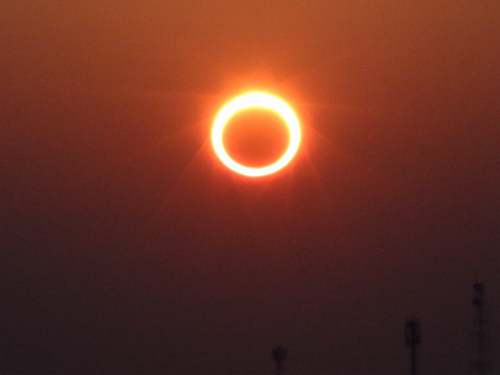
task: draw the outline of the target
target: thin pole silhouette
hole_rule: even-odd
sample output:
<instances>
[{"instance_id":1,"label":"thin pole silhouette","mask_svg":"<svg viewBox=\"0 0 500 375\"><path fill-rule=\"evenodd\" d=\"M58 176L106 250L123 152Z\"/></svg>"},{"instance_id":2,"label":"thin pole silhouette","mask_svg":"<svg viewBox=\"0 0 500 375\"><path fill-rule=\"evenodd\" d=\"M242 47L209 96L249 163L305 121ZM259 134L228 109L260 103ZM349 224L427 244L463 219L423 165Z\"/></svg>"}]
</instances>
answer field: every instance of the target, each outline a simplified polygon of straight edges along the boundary
<instances>
[{"instance_id":1,"label":"thin pole silhouette","mask_svg":"<svg viewBox=\"0 0 500 375\"><path fill-rule=\"evenodd\" d=\"M421 339L420 326L419 322L415 319L410 319L406 321L405 340L406 346L409 346L411 350L411 360L410 375L417 375L417 363L416 352L417 348L420 343Z\"/></svg>"},{"instance_id":2,"label":"thin pole silhouette","mask_svg":"<svg viewBox=\"0 0 500 375\"><path fill-rule=\"evenodd\" d=\"M276 369L276 374L278 375L282 375L283 373L283 363L287 356L287 348L285 348L280 345L276 346L278 347L273 348L272 354L277 366Z\"/></svg>"}]
</instances>

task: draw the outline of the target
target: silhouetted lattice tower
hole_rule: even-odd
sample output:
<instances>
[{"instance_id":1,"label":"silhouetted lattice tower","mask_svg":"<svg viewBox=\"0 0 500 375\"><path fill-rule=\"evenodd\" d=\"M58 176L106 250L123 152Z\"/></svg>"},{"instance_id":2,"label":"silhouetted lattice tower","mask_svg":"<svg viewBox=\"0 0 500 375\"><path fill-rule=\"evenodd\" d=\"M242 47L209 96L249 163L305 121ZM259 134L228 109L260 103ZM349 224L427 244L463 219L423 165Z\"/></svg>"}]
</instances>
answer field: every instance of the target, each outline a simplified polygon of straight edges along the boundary
<instances>
[{"instance_id":1,"label":"silhouetted lattice tower","mask_svg":"<svg viewBox=\"0 0 500 375\"><path fill-rule=\"evenodd\" d=\"M473 374L481 375L490 374L492 373L492 364L489 355L489 333L484 284L477 282L472 285L475 293L472 303L474 307L473 332L472 339L472 346L471 369Z\"/></svg>"},{"instance_id":2,"label":"silhouetted lattice tower","mask_svg":"<svg viewBox=\"0 0 500 375\"><path fill-rule=\"evenodd\" d=\"M409 319L406 321L405 334L405 341L406 345L410 347L411 351L411 362L410 371L411 375L416 375L417 371L416 350L421 341L420 325L417 319Z\"/></svg>"},{"instance_id":3,"label":"silhouetted lattice tower","mask_svg":"<svg viewBox=\"0 0 500 375\"><path fill-rule=\"evenodd\" d=\"M287 356L287 349L281 346L276 346L278 347L273 348L272 355L277 364L276 370L276 374L279 375L283 374L283 363Z\"/></svg>"}]
</instances>

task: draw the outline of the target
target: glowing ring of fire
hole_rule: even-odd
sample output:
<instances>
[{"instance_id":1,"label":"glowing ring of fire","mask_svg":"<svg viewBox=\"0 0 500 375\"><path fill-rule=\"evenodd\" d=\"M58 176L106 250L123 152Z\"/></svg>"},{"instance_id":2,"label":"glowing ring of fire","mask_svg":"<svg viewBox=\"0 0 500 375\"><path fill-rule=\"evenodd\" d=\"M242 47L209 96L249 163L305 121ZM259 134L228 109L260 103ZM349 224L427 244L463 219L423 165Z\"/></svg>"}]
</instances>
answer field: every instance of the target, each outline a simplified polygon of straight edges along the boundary
<instances>
[{"instance_id":1,"label":"glowing ring of fire","mask_svg":"<svg viewBox=\"0 0 500 375\"><path fill-rule=\"evenodd\" d=\"M261 176L273 173L284 167L293 157L297 150L300 142L300 128L298 120L291 108L283 101L270 95L262 93L249 93L233 100L224 106L215 119L214 126L212 132L212 140L215 151L218 156L225 165L238 173L250 176ZM230 118L238 111L254 107L261 107L269 109L278 113L285 121L288 127L290 135L290 140L288 148L284 155L276 162L267 166L259 168L253 168L244 166L234 161L227 153L224 148L222 140L222 136L224 128Z\"/></svg>"}]
</instances>

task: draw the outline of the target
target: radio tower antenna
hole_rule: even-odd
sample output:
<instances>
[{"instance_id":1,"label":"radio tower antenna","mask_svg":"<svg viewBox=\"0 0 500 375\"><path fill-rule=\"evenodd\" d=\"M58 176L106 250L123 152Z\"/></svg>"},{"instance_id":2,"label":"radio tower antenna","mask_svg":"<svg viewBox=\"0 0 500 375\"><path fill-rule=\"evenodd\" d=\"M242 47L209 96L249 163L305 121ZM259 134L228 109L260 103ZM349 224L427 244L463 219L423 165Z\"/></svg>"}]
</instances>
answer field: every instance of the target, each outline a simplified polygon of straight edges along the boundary
<instances>
[{"instance_id":1,"label":"radio tower antenna","mask_svg":"<svg viewBox=\"0 0 500 375\"><path fill-rule=\"evenodd\" d=\"M483 283L477 282L473 284L474 296L472 303L474 307L473 331L472 340L472 348L471 369L473 374L478 375L492 374L492 364L489 355L489 331L487 315L487 310L485 294L485 289Z\"/></svg>"}]
</instances>

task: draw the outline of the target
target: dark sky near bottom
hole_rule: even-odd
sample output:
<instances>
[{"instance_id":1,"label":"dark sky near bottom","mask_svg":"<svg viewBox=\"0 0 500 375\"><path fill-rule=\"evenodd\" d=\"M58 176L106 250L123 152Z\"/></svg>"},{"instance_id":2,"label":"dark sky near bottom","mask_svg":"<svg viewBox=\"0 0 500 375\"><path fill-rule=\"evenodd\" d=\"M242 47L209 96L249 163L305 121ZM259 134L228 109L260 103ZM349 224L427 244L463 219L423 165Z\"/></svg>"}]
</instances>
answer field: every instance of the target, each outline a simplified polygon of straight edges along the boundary
<instances>
[{"instance_id":1,"label":"dark sky near bottom","mask_svg":"<svg viewBox=\"0 0 500 375\"><path fill-rule=\"evenodd\" d=\"M87 373L98 374L271 374L275 370L270 351L277 343L287 346L286 374L386 375L409 373L409 352L403 343L406 318L417 317L423 329L418 365L421 374L458 374L468 372L473 328L472 283L485 282L490 330L490 354L498 370L500 343L500 152L500 26L500 8L495 1L347 2L174 1L61 3L53 0L42 2L2 2L0 85L0 371L19 374ZM269 177L249 178L232 173L215 157L209 136L216 113L233 96L257 89L273 93L288 101L302 122L303 140L295 159L283 170Z\"/></svg>"}]
</instances>

